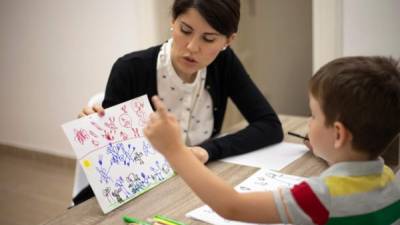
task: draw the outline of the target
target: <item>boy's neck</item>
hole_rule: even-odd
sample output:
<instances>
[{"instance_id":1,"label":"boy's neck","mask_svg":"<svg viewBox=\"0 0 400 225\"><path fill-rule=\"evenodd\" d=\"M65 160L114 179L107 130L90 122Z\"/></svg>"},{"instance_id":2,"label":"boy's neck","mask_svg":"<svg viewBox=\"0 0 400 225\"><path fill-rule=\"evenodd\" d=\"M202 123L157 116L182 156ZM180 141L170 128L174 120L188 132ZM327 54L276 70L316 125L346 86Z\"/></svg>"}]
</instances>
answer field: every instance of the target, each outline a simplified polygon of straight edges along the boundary
<instances>
[{"instance_id":1,"label":"boy's neck","mask_svg":"<svg viewBox=\"0 0 400 225\"><path fill-rule=\"evenodd\" d=\"M345 150L340 151L341 154L335 154L335 158L328 162L331 165L341 162L352 161L370 161L371 159L370 155L366 154L366 153L359 150L355 150L355 149L350 148Z\"/></svg>"}]
</instances>

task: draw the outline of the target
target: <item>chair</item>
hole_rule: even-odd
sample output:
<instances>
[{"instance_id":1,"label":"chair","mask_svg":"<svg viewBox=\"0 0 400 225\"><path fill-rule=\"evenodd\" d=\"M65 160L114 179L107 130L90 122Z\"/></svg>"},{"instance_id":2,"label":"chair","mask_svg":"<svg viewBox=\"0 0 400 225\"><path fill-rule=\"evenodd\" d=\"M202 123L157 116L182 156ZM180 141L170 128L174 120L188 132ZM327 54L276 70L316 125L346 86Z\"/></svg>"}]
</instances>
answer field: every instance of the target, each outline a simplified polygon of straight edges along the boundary
<instances>
[{"instance_id":1,"label":"chair","mask_svg":"<svg viewBox=\"0 0 400 225\"><path fill-rule=\"evenodd\" d=\"M73 187L72 198L73 198L85 188L89 184L85 174L80 164L77 161L75 168L74 184ZM100 92L92 96L89 100L87 105L90 107L92 107L96 104L101 104L104 98L104 92ZM71 206L74 206L74 204L72 201Z\"/></svg>"}]
</instances>

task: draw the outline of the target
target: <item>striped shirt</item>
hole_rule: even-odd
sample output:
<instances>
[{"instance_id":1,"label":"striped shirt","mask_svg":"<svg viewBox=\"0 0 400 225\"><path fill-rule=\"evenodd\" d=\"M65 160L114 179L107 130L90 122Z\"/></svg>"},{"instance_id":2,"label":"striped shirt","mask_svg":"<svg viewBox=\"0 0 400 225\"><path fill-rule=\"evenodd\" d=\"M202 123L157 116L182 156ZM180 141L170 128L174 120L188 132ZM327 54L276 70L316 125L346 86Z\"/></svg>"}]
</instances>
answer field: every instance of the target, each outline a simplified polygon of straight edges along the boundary
<instances>
[{"instance_id":1,"label":"striped shirt","mask_svg":"<svg viewBox=\"0 0 400 225\"><path fill-rule=\"evenodd\" d=\"M291 188L281 189L274 192L274 197L281 219L284 223L288 223L289 217L293 224L344 225L400 225L400 183L396 178L391 169L385 166L382 159L359 162L344 162L338 163L332 166L324 172L319 177L311 178Z\"/></svg>"}]
</instances>

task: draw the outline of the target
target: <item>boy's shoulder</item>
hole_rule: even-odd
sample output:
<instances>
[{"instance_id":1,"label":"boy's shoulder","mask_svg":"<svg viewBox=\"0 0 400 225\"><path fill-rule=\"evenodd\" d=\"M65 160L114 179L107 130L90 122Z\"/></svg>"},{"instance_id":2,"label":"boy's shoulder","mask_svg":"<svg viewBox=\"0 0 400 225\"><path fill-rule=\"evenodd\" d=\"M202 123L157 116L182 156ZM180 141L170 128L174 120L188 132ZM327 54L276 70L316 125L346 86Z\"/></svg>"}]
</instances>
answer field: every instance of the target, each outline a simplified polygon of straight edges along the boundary
<instances>
[{"instance_id":1,"label":"boy's shoulder","mask_svg":"<svg viewBox=\"0 0 400 225\"><path fill-rule=\"evenodd\" d=\"M330 168L323 173L318 177L311 178L289 189L283 190L283 198L295 223L305 224L309 224L316 221L324 221L323 224L329 220L345 220L348 218L355 218L362 219L371 214L387 213L390 208L396 207L400 211L400 186L391 169L383 165L381 160L356 163L341 163ZM396 215L394 219L399 219L400 215Z\"/></svg>"}]
</instances>

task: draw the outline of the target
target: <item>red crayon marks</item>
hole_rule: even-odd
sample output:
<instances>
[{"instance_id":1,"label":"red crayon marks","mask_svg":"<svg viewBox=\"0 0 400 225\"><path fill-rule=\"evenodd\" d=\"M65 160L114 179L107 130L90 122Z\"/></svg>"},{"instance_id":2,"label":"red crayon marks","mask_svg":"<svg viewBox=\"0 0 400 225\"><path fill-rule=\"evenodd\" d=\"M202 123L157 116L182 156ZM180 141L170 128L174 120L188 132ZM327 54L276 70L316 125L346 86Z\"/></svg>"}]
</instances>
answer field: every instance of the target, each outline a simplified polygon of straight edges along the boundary
<instances>
[{"instance_id":1,"label":"red crayon marks","mask_svg":"<svg viewBox=\"0 0 400 225\"><path fill-rule=\"evenodd\" d=\"M92 139L92 141L91 141L94 146L98 147L99 146L99 142L96 140Z\"/></svg>"},{"instance_id":2,"label":"red crayon marks","mask_svg":"<svg viewBox=\"0 0 400 225\"><path fill-rule=\"evenodd\" d=\"M137 128L132 128L133 136L134 138L138 138L141 137L140 132L139 134L139 129Z\"/></svg>"},{"instance_id":3,"label":"red crayon marks","mask_svg":"<svg viewBox=\"0 0 400 225\"><path fill-rule=\"evenodd\" d=\"M127 128L131 128L132 126L132 121L128 114L126 113L122 114L119 117L119 122L121 126Z\"/></svg>"},{"instance_id":4,"label":"red crayon marks","mask_svg":"<svg viewBox=\"0 0 400 225\"><path fill-rule=\"evenodd\" d=\"M91 130L89 130L90 135L96 138L98 138L98 135Z\"/></svg>"},{"instance_id":5,"label":"red crayon marks","mask_svg":"<svg viewBox=\"0 0 400 225\"><path fill-rule=\"evenodd\" d=\"M113 141L114 140L114 136L113 133L115 132L111 131L104 131L103 137L108 141Z\"/></svg>"},{"instance_id":6,"label":"red crayon marks","mask_svg":"<svg viewBox=\"0 0 400 225\"><path fill-rule=\"evenodd\" d=\"M74 129L75 137L75 141L77 141L81 144L83 145L85 141L89 139L90 138L85 129L78 129L80 130Z\"/></svg>"},{"instance_id":7,"label":"red crayon marks","mask_svg":"<svg viewBox=\"0 0 400 225\"><path fill-rule=\"evenodd\" d=\"M144 109L144 104L143 102L135 101L136 102L132 102L132 108L135 113L139 119L139 126L143 127L145 126L147 121Z\"/></svg>"},{"instance_id":8,"label":"red crayon marks","mask_svg":"<svg viewBox=\"0 0 400 225\"><path fill-rule=\"evenodd\" d=\"M114 140L114 136L116 133L118 128L115 124L115 117L110 117L107 122L104 123L104 125L109 129L104 131L103 137L108 141L112 141Z\"/></svg>"},{"instance_id":9,"label":"red crayon marks","mask_svg":"<svg viewBox=\"0 0 400 225\"><path fill-rule=\"evenodd\" d=\"M134 112L143 111L144 107L144 103L142 102L137 101L133 101L131 107L132 105L132 108Z\"/></svg>"},{"instance_id":10,"label":"red crayon marks","mask_svg":"<svg viewBox=\"0 0 400 225\"><path fill-rule=\"evenodd\" d=\"M124 104L121 108L121 109L124 113L128 113L127 110L127 106L125 105Z\"/></svg>"},{"instance_id":11,"label":"red crayon marks","mask_svg":"<svg viewBox=\"0 0 400 225\"><path fill-rule=\"evenodd\" d=\"M128 140L129 137L128 134L122 131L121 130L120 135L122 140L124 141Z\"/></svg>"},{"instance_id":12,"label":"red crayon marks","mask_svg":"<svg viewBox=\"0 0 400 225\"><path fill-rule=\"evenodd\" d=\"M104 130L96 123L92 121L90 122L97 130L102 131Z\"/></svg>"},{"instance_id":13,"label":"red crayon marks","mask_svg":"<svg viewBox=\"0 0 400 225\"><path fill-rule=\"evenodd\" d=\"M109 119L108 117L108 122L106 122L104 123L106 127L110 129L110 130L114 130L114 131L118 129L118 128L115 124L115 117L110 117Z\"/></svg>"}]
</instances>

